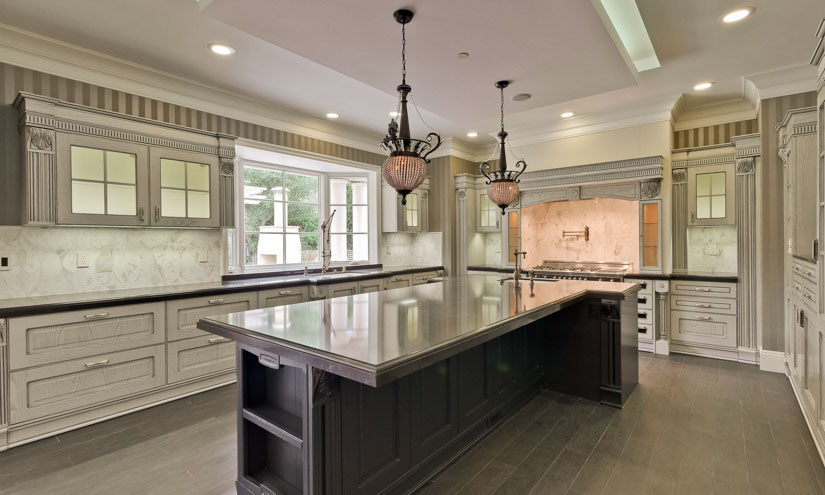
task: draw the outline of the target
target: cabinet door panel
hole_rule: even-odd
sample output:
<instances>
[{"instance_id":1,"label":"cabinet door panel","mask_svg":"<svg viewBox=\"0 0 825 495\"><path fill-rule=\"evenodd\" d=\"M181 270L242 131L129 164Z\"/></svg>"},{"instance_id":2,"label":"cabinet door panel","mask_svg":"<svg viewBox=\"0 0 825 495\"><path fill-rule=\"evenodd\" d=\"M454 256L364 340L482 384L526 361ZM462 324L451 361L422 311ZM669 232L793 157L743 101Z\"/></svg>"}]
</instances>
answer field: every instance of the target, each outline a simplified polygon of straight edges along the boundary
<instances>
[{"instance_id":1,"label":"cabinet door panel","mask_svg":"<svg viewBox=\"0 0 825 495\"><path fill-rule=\"evenodd\" d=\"M308 287L305 286L301 287L292 287L266 290L258 292L258 308L264 308L280 306L305 302L308 298Z\"/></svg>"},{"instance_id":2,"label":"cabinet door panel","mask_svg":"<svg viewBox=\"0 0 825 495\"><path fill-rule=\"evenodd\" d=\"M458 372L458 395L459 429L463 431L481 419L492 409L493 403L491 395L493 391L492 387L493 369L490 354L498 349L496 345L485 344L463 352L457 356Z\"/></svg>"},{"instance_id":3,"label":"cabinet door panel","mask_svg":"<svg viewBox=\"0 0 825 495\"><path fill-rule=\"evenodd\" d=\"M152 147L149 154L151 177L151 225L156 226L179 227L220 227L219 188L219 160L217 156L184 151Z\"/></svg>"},{"instance_id":4,"label":"cabinet door panel","mask_svg":"<svg viewBox=\"0 0 825 495\"><path fill-rule=\"evenodd\" d=\"M672 311L672 322L671 331L673 340L692 343L732 348L736 348L737 343L736 328L736 316L727 315L680 311Z\"/></svg>"},{"instance_id":5,"label":"cabinet door panel","mask_svg":"<svg viewBox=\"0 0 825 495\"><path fill-rule=\"evenodd\" d=\"M256 292L201 297L167 301L166 306L167 328L167 339L171 341L198 336L212 335L196 328L199 318L246 311L255 309L258 297Z\"/></svg>"},{"instance_id":6,"label":"cabinet door panel","mask_svg":"<svg viewBox=\"0 0 825 495\"><path fill-rule=\"evenodd\" d=\"M173 383L200 377L209 374L231 370L235 368L236 354L234 341L213 335L204 335L206 336L171 342L167 345L168 357L168 383Z\"/></svg>"},{"instance_id":7,"label":"cabinet door panel","mask_svg":"<svg viewBox=\"0 0 825 495\"><path fill-rule=\"evenodd\" d=\"M456 359L452 358L427 367L412 375L410 380L411 392L411 452L413 466L435 452L456 436L458 432Z\"/></svg>"}]
</instances>

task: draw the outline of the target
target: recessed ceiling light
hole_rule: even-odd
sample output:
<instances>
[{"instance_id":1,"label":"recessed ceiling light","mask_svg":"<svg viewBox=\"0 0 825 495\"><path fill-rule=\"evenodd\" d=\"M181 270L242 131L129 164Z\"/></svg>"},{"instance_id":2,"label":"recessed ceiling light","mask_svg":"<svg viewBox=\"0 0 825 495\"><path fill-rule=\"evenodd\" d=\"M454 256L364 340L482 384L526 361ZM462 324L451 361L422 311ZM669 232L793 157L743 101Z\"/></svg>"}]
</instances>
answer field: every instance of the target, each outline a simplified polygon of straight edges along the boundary
<instances>
[{"instance_id":1,"label":"recessed ceiling light","mask_svg":"<svg viewBox=\"0 0 825 495\"><path fill-rule=\"evenodd\" d=\"M478 133L474 131L467 133L467 136L473 138L478 136Z\"/></svg>"},{"instance_id":2,"label":"recessed ceiling light","mask_svg":"<svg viewBox=\"0 0 825 495\"><path fill-rule=\"evenodd\" d=\"M337 119L339 116L339 114L332 112L326 114L326 117L332 119Z\"/></svg>"},{"instance_id":3,"label":"recessed ceiling light","mask_svg":"<svg viewBox=\"0 0 825 495\"><path fill-rule=\"evenodd\" d=\"M221 43L213 42L208 45L211 51L216 54L226 56L231 55L235 53L235 49L228 45Z\"/></svg>"},{"instance_id":4,"label":"recessed ceiling light","mask_svg":"<svg viewBox=\"0 0 825 495\"><path fill-rule=\"evenodd\" d=\"M567 118L571 117L575 115L574 112L570 111L568 111L560 114L561 117L563 118Z\"/></svg>"},{"instance_id":5,"label":"recessed ceiling light","mask_svg":"<svg viewBox=\"0 0 825 495\"><path fill-rule=\"evenodd\" d=\"M399 116L399 112L395 111L393 111L388 114L393 118L395 118Z\"/></svg>"},{"instance_id":6,"label":"recessed ceiling light","mask_svg":"<svg viewBox=\"0 0 825 495\"><path fill-rule=\"evenodd\" d=\"M470 54L467 52L459 52L457 56L459 60L460 59L465 59L469 58Z\"/></svg>"},{"instance_id":7,"label":"recessed ceiling light","mask_svg":"<svg viewBox=\"0 0 825 495\"><path fill-rule=\"evenodd\" d=\"M694 90L700 91L708 89L715 83L712 82L703 82L699 83L694 86Z\"/></svg>"},{"instance_id":8,"label":"recessed ceiling light","mask_svg":"<svg viewBox=\"0 0 825 495\"><path fill-rule=\"evenodd\" d=\"M531 94L527 93L520 93L522 94L517 94L512 97L513 102L514 101L524 101L529 100L532 96Z\"/></svg>"},{"instance_id":9,"label":"recessed ceiling light","mask_svg":"<svg viewBox=\"0 0 825 495\"><path fill-rule=\"evenodd\" d=\"M732 23L740 21L752 14L756 9L752 7L746 7L734 10L726 14L723 18L723 22L728 23Z\"/></svg>"}]
</instances>

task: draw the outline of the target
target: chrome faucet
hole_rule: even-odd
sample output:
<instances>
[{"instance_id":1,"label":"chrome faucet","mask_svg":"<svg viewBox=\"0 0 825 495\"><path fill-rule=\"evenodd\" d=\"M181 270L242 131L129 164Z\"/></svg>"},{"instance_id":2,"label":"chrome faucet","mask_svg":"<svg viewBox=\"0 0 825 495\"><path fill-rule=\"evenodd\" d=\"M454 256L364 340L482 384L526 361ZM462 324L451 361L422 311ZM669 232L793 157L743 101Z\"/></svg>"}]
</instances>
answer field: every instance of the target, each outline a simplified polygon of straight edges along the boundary
<instances>
[{"instance_id":1,"label":"chrome faucet","mask_svg":"<svg viewBox=\"0 0 825 495\"><path fill-rule=\"evenodd\" d=\"M526 258L527 251L519 251L514 249L515 265L514 274L513 276L515 285L518 287L520 279L520 272L519 257L520 255Z\"/></svg>"},{"instance_id":2,"label":"chrome faucet","mask_svg":"<svg viewBox=\"0 0 825 495\"><path fill-rule=\"evenodd\" d=\"M321 229L323 236L324 248L321 255L322 261L321 273L326 273L328 270L331 257L331 251L330 228L332 219L337 210L333 210L329 217L321 225Z\"/></svg>"}]
</instances>

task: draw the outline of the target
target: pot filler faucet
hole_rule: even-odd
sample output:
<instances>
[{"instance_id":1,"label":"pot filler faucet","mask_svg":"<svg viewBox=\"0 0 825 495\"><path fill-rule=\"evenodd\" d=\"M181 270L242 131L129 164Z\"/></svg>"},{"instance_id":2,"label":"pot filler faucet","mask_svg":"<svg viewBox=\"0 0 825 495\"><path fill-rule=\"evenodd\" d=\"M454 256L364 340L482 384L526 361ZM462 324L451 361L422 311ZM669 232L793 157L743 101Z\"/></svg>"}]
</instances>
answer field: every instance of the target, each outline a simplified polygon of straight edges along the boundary
<instances>
[{"instance_id":1,"label":"pot filler faucet","mask_svg":"<svg viewBox=\"0 0 825 495\"><path fill-rule=\"evenodd\" d=\"M321 225L321 230L323 235L324 247L321 257L322 257L322 262L321 273L327 273L331 257L331 251L330 228L332 219L337 210L333 210L329 217Z\"/></svg>"}]
</instances>

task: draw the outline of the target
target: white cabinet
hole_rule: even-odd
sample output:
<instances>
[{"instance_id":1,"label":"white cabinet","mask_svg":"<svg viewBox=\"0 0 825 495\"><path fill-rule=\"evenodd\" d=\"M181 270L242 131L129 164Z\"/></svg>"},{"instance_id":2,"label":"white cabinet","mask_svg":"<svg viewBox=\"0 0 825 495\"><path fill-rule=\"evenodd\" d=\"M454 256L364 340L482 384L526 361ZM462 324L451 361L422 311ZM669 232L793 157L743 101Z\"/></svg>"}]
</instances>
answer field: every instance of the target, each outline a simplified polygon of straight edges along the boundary
<instances>
[{"instance_id":1,"label":"white cabinet","mask_svg":"<svg viewBox=\"0 0 825 495\"><path fill-rule=\"evenodd\" d=\"M297 287L286 287L282 288L265 290L258 293L258 308L264 308L280 306L304 302L308 300L309 290L308 286L301 286Z\"/></svg>"},{"instance_id":2,"label":"white cabinet","mask_svg":"<svg viewBox=\"0 0 825 495\"><path fill-rule=\"evenodd\" d=\"M500 232L500 224L502 216L500 208L491 201L485 191L469 190L477 195L477 202L478 206L476 228L477 232Z\"/></svg>"},{"instance_id":3,"label":"white cabinet","mask_svg":"<svg viewBox=\"0 0 825 495\"><path fill-rule=\"evenodd\" d=\"M6 320L0 319L0 451L5 450L7 445L8 415L8 405L9 401L8 384L8 364L7 341L7 327Z\"/></svg>"},{"instance_id":4,"label":"white cabinet","mask_svg":"<svg viewBox=\"0 0 825 495\"><path fill-rule=\"evenodd\" d=\"M379 292L384 289L385 282L385 278L378 278L374 279L362 280L358 282L358 293L360 294L364 293Z\"/></svg>"},{"instance_id":5,"label":"white cabinet","mask_svg":"<svg viewBox=\"0 0 825 495\"><path fill-rule=\"evenodd\" d=\"M217 157L202 154L162 148L151 148L150 154L152 225L172 227L220 227L218 186L219 164Z\"/></svg>"},{"instance_id":6,"label":"white cabinet","mask_svg":"<svg viewBox=\"0 0 825 495\"><path fill-rule=\"evenodd\" d=\"M438 272L434 271L429 272L425 272L415 273L413 275L412 285L417 285L426 284L430 279L438 277Z\"/></svg>"},{"instance_id":7,"label":"white cabinet","mask_svg":"<svg viewBox=\"0 0 825 495\"><path fill-rule=\"evenodd\" d=\"M671 349L677 352L734 360L738 360L737 334L736 283L689 280L677 280L672 282L670 307L671 311L670 328Z\"/></svg>"},{"instance_id":8,"label":"white cabinet","mask_svg":"<svg viewBox=\"0 0 825 495\"><path fill-rule=\"evenodd\" d=\"M407 274L403 275L397 275L390 277L385 285L385 289L391 289L411 287L413 284L413 278L412 274Z\"/></svg>"},{"instance_id":9,"label":"white cabinet","mask_svg":"<svg viewBox=\"0 0 825 495\"><path fill-rule=\"evenodd\" d=\"M689 168L687 173L688 183L688 205L689 211L688 226L731 225L735 224L735 203L734 199L735 181L734 167L733 163L719 165L701 166Z\"/></svg>"},{"instance_id":10,"label":"white cabinet","mask_svg":"<svg viewBox=\"0 0 825 495\"><path fill-rule=\"evenodd\" d=\"M382 182L382 231L386 233L405 232L428 232L429 181L427 178L419 188L407 195L406 205L402 205L400 195L388 184Z\"/></svg>"},{"instance_id":11,"label":"white cabinet","mask_svg":"<svg viewBox=\"0 0 825 495\"><path fill-rule=\"evenodd\" d=\"M309 296L311 300L326 299L354 295L358 293L358 282L343 282L343 283L320 285L313 285L309 287Z\"/></svg>"},{"instance_id":12,"label":"white cabinet","mask_svg":"<svg viewBox=\"0 0 825 495\"><path fill-rule=\"evenodd\" d=\"M226 372L234 369L236 356L235 342L230 339L214 335L206 335L172 342L167 344L168 370L168 382L173 383L200 378L206 375Z\"/></svg>"},{"instance_id":13,"label":"white cabinet","mask_svg":"<svg viewBox=\"0 0 825 495\"><path fill-rule=\"evenodd\" d=\"M257 292L238 293L191 298L167 301L166 305L167 331L167 340L171 341L198 336L211 335L207 332L197 329L197 323L200 318L246 311L256 308L258 297Z\"/></svg>"},{"instance_id":14,"label":"white cabinet","mask_svg":"<svg viewBox=\"0 0 825 495\"><path fill-rule=\"evenodd\" d=\"M655 309L654 300L654 285L652 280L629 280L629 282L637 283L641 285L641 290L637 293L638 307L638 347L640 351L655 352L655 338L656 334L655 327L655 317L654 313Z\"/></svg>"}]
</instances>

